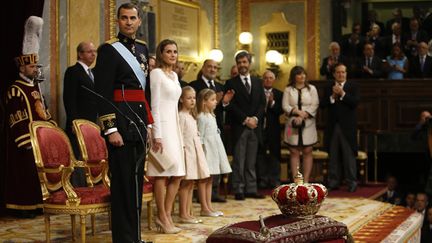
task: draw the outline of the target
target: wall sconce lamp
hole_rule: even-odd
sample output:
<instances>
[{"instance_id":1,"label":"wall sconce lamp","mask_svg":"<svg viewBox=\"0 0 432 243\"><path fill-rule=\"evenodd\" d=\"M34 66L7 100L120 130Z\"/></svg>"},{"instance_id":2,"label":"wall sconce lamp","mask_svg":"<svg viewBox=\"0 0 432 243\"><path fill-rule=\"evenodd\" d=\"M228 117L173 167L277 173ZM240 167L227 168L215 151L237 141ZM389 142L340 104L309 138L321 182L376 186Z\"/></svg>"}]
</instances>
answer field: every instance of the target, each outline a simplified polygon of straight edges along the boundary
<instances>
[{"instance_id":1,"label":"wall sconce lamp","mask_svg":"<svg viewBox=\"0 0 432 243\"><path fill-rule=\"evenodd\" d=\"M210 50L209 55L209 59L211 59L219 63L223 60L223 52L219 49L215 49L217 48Z\"/></svg>"},{"instance_id":2,"label":"wall sconce lamp","mask_svg":"<svg viewBox=\"0 0 432 243\"><path fill-rule=\"evenodd\" d=\"M280 69L279 65L283 63L284 59L282 54L275 50L270 50L266 52L265 57L266 62L269 67L267 69L273 72L277 78L281 70Z\"/></svg>"},{"instance_id":3,"label":"wall sconce lamp","mask_svg":"<svg viewBox=\"0 0 432 243\"><path fill-rule=\"evenodd\" d=\"M242 32L239 36L239 42L241 45L241 49L248 50L246 51L250 52L250 46L253 40L253 37L251 33L249 32Z\"/></svg>"}]
</instances>

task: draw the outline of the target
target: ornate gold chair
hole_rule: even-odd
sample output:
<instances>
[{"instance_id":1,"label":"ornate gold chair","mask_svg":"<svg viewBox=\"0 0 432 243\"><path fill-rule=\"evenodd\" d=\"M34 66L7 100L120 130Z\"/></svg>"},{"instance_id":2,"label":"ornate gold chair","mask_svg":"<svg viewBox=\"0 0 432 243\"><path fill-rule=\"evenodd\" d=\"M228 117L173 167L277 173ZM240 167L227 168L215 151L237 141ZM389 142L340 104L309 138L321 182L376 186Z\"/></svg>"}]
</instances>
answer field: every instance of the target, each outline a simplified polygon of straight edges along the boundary
<instances>
[{"instance_id":1,"label":"ornate gold chair","mask_svg":"<svg viewBox=\"0 0 432 243\"><path fill-rule=\"evenodd\" d=\"M96 124L88 120L82 119L76 119L72 121L74 130L76 135L82 160L85 164L87 186L91 187L96 186L110 188L110 182L108 176L108 152L105 140L101 135L100 127ZM91 219L92 229L94 229L95 218L92 214ZM111 230L111 221L110 212L108 212L109 218L109 227ZM71 217L75 217L72 214ZM94 230L92 232L94 236Z\"/></svg>"},{"instance_id":2,"label":"ornate gold chair","mask_svg":"<svg viewBox=\"0 0 432 243\"><path fill-rule=\"evenodd\" d=\"M312 155L314 162L313 168L311 176L315 181L319 181L323 182L326 178L328 173L327 171L327 167L329 155L326 151L322 150L323 146L323 139L324 135L323 130L319 129L317 131L318 141L313 147ZM290 165L289 167L290 161L290 152L288 146L283 142L283 138L281 138L281 155L282 161L285 161L288 165L287 167L289 171ZM291 178L290 173L288 173L288 178Z\"/></svg>"},{"instance_id":3,"label":"ornate gold chair","mask_svg":"<svg viewBox=\"0 0 432 243\"><path fill-rule=\"evenodd\" d=\"M73 126L79 145L83 161L88 165L86 173L87 183L90 186L99 183L102 179L103 185L110 187L108 176L108 164L104 162L108 161L108 154L105 140L101 135L100 127L96 124L90 121L83 119L77 119L73 121ZM151 231L152 213L152 209L151 205L153 200L153 186L148 179L144 177L142 201L147 203L148 227ZM107 166L99 166L100 161ZM111 229L111 221L109 221L110 227ZM94 221L92 217L92 225Z\"/></svg>"},{"instance_id":4,"label":"ornate gold chair","mask_svg":"<svg viewBox=\"0 0 432 243\"><path fill-rule=\"evenodd\" d=\"M357 130L357 143L359 147L358 153L356 158L357 162L359 178L362 184L366 184L368 181L368 161L367 142L367 137L363 139L364 141L363 143L361 138L362 138L360 130ZM362 147L365 149L364 151L359 149L363 148Z\"/></svg>"},{"instance_id":5,"label":"ornate gold chair","mask_svg":"<svg viewBox=\"0 0 432 243\"><path fill-rule=\"evenodd\" d=\"M43 200L43 207L45 219L46 241L50 243L50 215L63 214L67 214L71 215L72 231L72 238L75 239L75 215L80 215L81 233L81 242L85 242L86 236L86 216L98 213L109 213L110 209L110 192L108 188L104 186L74 188L70 182L70 176L75 167L85 167L85 162L76 160L72 150L70 142L64 131L48 122L38 121L34 121L29 124L31 141L42 192ZM92 223L92 230L94 235L94 223ZM100 161L99 166L104 163Z\"/></svg>"},{"instance_id":6,"label":"ornate gold chair","mask_svg":"<svg viewBox=\"0 0 432 243\"><path fill-rule=\"evenodd\" d=\"M152 178L145 176L144 175L143 188L142 203L146 203L147 205L147 217L148 229L151 230L152 230L151 224L152 226L153 217L152 204L154 196L153 193L153 185Z\"/></svg>"},{"instance_id":7,"label":"ornate gold chair","mask_svg":"<svg viewBox=\"0 0 432 243\"><path fill-rule=\"evenodd\" d=\"M87 166L86 169L86 177L88 186L92 186L102 181L103 185L109 188L110 184L108 177L108 153L105 140L101 135L100 127L96 124L90 121L83 119L77 119L73 121L73 128L79 144L79 147L83 162L85 162Z\"/></svg>"}]
</instances>

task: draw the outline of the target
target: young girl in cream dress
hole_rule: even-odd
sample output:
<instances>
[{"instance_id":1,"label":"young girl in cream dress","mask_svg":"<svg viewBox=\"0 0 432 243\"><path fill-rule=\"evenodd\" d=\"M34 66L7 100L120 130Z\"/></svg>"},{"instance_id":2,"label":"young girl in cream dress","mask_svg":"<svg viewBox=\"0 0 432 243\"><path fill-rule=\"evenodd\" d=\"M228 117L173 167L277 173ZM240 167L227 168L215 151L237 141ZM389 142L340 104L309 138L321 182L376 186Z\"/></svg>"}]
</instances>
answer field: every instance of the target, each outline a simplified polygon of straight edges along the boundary
<instances>
[{"instance_id":1,"label":"young girl in cream dress","mask_svg":"<svg viewBox=\"0 0 432 243\"><path fill-rule=\"evenodd\" d=\"M180 215L180 223L196 224L201 222L201 220L195 218L189 213L192 206L192 199L194 180L198 180L198 194L202 212L210 212L211 210L205 197L206 193L206 185L210 179L210 173L202 146L198 131L196 118L197 116L196 105L196 97L195 90L190 86L185 86L182 90L182 94L179 101L179 119L183 137L185 155L186 175L184 179L181 182L179 193Z\"/></svg>"},{"instance_id":2,"label":"young girl in cream dress","mask_svg":"<svg viewBox=\"0 0 432 243\"><path fill-rule=\"evenodd\" d=\"M225 149L220 136L220 132L217 126L216 119L214 113L217 104L216 93L210 89L204 89L199 92L198 99L198 127L210 172L211 175L224 174L232 172L226 153ZM212 178L210 177L206 184L206 192L205 199L209 208L209 212L202 209L201 216L207 216L212 217L223 216L222 212L214 210L211 205ZM224 102L226 102L226 97L224 97Z\"/></svg>"}]
</instances>

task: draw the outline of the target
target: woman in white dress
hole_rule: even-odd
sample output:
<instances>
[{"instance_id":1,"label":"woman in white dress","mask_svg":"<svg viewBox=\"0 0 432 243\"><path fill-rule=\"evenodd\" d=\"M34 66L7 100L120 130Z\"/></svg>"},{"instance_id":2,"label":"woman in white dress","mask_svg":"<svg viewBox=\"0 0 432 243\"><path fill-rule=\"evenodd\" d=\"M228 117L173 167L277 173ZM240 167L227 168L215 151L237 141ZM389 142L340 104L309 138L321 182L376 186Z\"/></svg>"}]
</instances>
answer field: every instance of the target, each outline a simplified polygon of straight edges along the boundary
<instances>
[{"instance_id":1,"label":"woman in white dress","mask_svg":"<svg viewBox=\"0 0 432 243\"><path fill-rule=\"evenodd\" d=\"M182 91L181 90L177 75L173 70L176 63L178 55L177 50L177 44L171 40L165 39L159 43L156 52L156 58L157 68L153 69L150 74L151 103L152 113L154 119L152 148L153 152L163 153L165 157L169 157L172 162L174 162L172 166L164 170L155 160L150 160L146 174L155 178L154 189L155 197L158 213L155 222L158 230L165 233L178 233L180 228L175 227L171 215L176 194L177 194L181 180L185 175L185 167L183 146L178 114L178 102Z\"/></svg>"},{"instance_id":2,"label":"woman in white dress","mask_svg":"<svg viewBox=\"0 0 432 243\"><path fill-rule=\"evenodd\" d=\"M305 69L300 66L294 66L290 72L289 83L284 91L282 103L282 107L288 118L285 125L284 142L289 145L290 155L290 166L293 180L297 174L298 169L297 168L300 164L300 153L302 153L303 159L303 170L304 182L309 182L309 179L313 164L312 147L317 141L317 137L316 122L315 118L319 104L319 100L317 91L315 87L307 82L307 75Z\"/></svg>"}]
</instances>

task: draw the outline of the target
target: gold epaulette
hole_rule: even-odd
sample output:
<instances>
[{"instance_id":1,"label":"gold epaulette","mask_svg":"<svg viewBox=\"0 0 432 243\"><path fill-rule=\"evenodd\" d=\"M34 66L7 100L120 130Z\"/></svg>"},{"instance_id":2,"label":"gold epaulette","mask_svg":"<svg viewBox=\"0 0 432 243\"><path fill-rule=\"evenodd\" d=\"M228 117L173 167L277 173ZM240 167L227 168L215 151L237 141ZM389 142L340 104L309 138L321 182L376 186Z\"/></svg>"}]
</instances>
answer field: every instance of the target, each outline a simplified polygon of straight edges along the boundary
<instances>
[{"instance_id":1,"label":"gold epaulette","mask_svg":"<svg viewBox=\"0 0 432 243\"><path fill-rule=\"evenodd\" d=\"M135 41L141 44L146 45L148 44L144 41L139 39L136 39Z\"/></svg>"},{"instance_id":2,"label":"gold epaulette","mask_svg":"<svg viewBox=\"0 0 432 243\"><path fill-rule=\"evenodd\" d=\"M112 44L119 41L120 40L116 37L114 38L113 38L105 42L105 43Z\"/></svg>"},{"instance_id":3,"label":"gold epaulette","mask_svg":"<svg viewBox=\"0 0 432 243\"><path fill-rule=\"evenodd\" d=\"M100 117L99 118L100 124L103 131L108 130L108 129L116 127L116 117L115 113L111 113L109 114L104 115Z\"/></svg>"}]
</instances>

